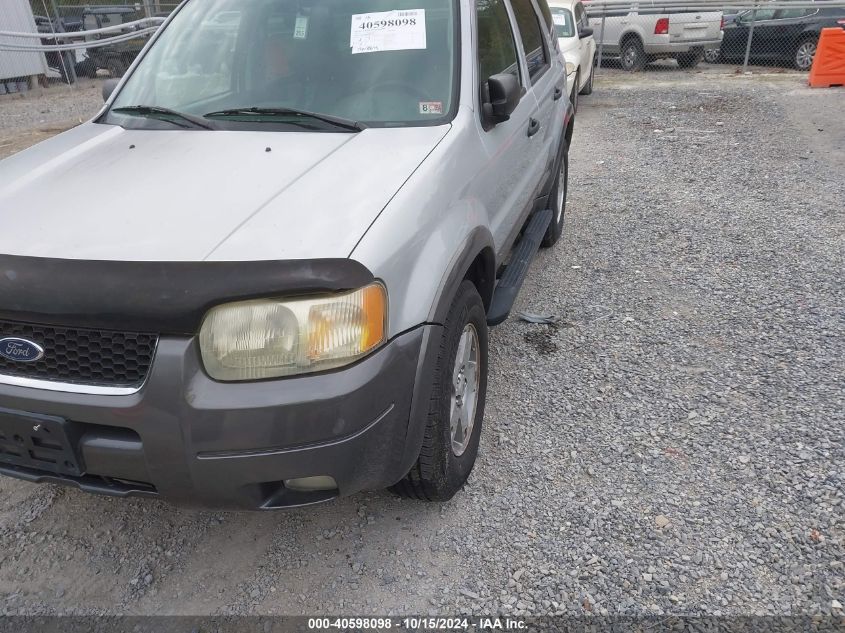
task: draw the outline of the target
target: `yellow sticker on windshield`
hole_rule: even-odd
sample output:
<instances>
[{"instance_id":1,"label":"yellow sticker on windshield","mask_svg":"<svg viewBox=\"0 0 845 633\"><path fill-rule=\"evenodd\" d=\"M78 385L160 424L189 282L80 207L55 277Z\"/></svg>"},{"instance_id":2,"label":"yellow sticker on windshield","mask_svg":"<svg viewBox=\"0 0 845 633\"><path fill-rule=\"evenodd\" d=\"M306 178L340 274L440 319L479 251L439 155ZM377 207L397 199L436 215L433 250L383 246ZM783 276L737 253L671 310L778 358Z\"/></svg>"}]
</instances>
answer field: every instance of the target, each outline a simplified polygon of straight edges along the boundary
<instances>
[{"instance_id":1,"label":"yellow sticker on windshield","mask_svg":"<svg viewBox=\"0 0 845 633\"><path fill-rule=\"evenodd\" d=\"M402 50L426 49L426 26L424 9L413 9L352 15L350 43L352 54Z\"/></svg>"}]
</instances>

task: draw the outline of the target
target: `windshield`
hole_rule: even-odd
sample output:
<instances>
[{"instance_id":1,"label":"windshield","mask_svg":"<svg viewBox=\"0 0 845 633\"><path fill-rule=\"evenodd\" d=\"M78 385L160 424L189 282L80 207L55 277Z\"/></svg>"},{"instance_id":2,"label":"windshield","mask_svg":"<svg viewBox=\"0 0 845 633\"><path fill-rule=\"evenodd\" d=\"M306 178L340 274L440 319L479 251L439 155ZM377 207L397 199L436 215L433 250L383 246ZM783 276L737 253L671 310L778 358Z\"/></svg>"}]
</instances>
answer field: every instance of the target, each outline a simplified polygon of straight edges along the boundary
<instances>
[{"instance_id":1,"label":"windshield","mask_svg":"<svg viewBox=\"0 0 845 633\"><path fill-rule=\"evenodd\" d=\"M169 117L142 118L128 109L141 105L196 116L212 115L216 127L238 126L262 129L267 122L282 125L281 129L303 129L302 111L375 126L442 123L452 108L456 73L454 0L192 0L180 10L126 82L104 121L131 127L166 128ZM255 114L232 112L250 108L259 109ZM301 115L285 117L285 110L297 110ZM326 124L315 119L315 130Z\"/></svg>"},{"instance_id":2,"label":"windshield","mask_svg":"<svg viewBox=\"0 0 845 633\"><path fill-rule=\"evenodd\" d=\"M551 7L552 16L555 27L555 31L558 38L569 38L575 36L574 25L574 21L572 13L567 9L555 7Z\"/></svg>"}]
</instances>

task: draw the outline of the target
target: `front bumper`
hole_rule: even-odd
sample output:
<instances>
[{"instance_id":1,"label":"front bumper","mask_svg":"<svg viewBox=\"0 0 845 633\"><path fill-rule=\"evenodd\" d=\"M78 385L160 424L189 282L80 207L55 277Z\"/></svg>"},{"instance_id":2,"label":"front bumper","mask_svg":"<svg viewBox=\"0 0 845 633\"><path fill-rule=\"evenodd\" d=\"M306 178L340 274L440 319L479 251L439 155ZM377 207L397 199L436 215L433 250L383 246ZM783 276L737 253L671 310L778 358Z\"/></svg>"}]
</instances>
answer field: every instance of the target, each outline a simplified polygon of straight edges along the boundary
<instances>
[{"instance_id":1,"label":"front bumper","mask_svg":"<svg viewBox=\"0 0 845 633\"><path fill-rule=\"evenodd\" d=\"M61 418L74 428L72 437L85 474L78 476L52 473L5 463L0 455L0 473L29 481L71 484L90 492L113 495L158 497L181 505L238 509L268 509L316 503L340 495L389 486L405 476L419 453L424 417L417 414L427 399L429 338L439 333L439 326L423 326L399 336L355 365L329 373L250 383L221 383L211 380L202 369L196 340L192 337L161 337L149 377L139 393L122 396L82 395L0 384L0 408ZM285 487L285 480L327 475L337 482L336 491L301 492Z\"/></svg>"}]
</instances>

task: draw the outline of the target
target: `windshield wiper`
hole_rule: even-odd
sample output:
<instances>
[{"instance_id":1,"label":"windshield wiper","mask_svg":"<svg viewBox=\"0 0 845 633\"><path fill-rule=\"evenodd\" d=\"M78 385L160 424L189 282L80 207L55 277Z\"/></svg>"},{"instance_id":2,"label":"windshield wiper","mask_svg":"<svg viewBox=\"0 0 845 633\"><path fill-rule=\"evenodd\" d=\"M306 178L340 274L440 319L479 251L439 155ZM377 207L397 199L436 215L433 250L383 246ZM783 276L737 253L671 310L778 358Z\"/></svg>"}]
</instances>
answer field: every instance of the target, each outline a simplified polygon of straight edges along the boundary
<instances>
[{"instance_id":1,"label":"windshield wiper","mask_svg":"<svg viewBox=\"0 0 845 633\"><path fill-rule=\"evenodd\" d=\"M360 132L368 126L359 122L331 115L290 108L252 107L245 107L222 110L208 113L203 116L207 118L220 117L255 116L265 116L269 117L284 116L293 116L303 118L308 118L331 124L337 127L353 131Z\"/></svg>"},{"instance_id":2,"label":"windshield wiper","mask_svg":"<svg viewBox=\"0 0 845 633\"><path fill-rule=\"evenodd\" d=\"M112 107L111 112L124 115L146 117L166 121L185 128L192 127L212 130L216 128L201 117L176 111L168 108L157 106L137 105L113 108ZM191 125L186 125L177 122L177 120L189 123Z\"/></svg>"}]
</instances>

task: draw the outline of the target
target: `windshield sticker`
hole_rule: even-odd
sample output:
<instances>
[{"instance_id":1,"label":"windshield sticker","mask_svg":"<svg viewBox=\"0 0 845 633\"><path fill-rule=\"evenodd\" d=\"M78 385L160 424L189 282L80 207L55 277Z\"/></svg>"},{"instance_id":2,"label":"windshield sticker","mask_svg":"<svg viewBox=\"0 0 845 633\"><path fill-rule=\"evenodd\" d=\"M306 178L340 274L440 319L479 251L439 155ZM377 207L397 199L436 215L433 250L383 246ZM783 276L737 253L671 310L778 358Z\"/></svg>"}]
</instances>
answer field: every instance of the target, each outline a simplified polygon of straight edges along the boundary
<instances>
[{"instance_id":1,"label":"windshield sticker","mask_svg":"<svg viewBox=\"0 0 845 633\"><path fill-rule=\"evenodd\" d=\"M566 15L559 13L553 13L552 15L554 24L561 26L566 26L567 22Z\"/></svg>"},{"instance_id":2,"label":"windshield sticker","mask_svg":"<svg viewBox=\"0 0 845 633\"><path fill-rule=\"evenodd\" d=\"M420 102L420 114L437 115L443 115L443 107L442 102Z\"/></svg>"},{"instance_id":3,"label":"windshield sticker","mask_svg":"<svg viewBox=\"0 0 845 633\"><path fill-rule=\"evenodd\" d=\"M389 51L427 49L425 14L425 9L413 9L352 15L350 44L353 54Z\"/></svg>"},{"instance_id":4,"label":"windshield sticker","mask_svg":"<svg viewBox=\"0 0 845 633\"><path fill-rule=\"evenodd\" d=\"M294 30L293 39L306 39L307 37L309 19L308 16L297 15L295 23Z\"/></svg>"}]
</instances>

